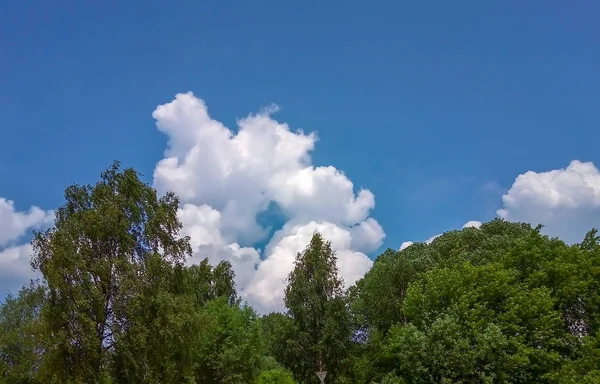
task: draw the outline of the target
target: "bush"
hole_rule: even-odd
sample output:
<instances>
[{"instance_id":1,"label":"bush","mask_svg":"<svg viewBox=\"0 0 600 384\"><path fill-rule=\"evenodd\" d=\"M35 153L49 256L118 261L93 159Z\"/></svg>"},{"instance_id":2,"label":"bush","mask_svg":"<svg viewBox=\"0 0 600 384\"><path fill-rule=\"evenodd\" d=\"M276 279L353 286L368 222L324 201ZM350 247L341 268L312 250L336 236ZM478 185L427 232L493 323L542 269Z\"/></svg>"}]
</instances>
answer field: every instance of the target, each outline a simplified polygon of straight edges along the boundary
<instances>
[{"instance_id":1,"label":"bush","mask_svg":"<svg viewBox=\"0 0 600 384\"><path fill-rule=\"evenodd\" d=\"M262 372L258 378L256 384L296 384L291 374L286 370L282 368L273 369Z\"/></svg>"}]
</instances>

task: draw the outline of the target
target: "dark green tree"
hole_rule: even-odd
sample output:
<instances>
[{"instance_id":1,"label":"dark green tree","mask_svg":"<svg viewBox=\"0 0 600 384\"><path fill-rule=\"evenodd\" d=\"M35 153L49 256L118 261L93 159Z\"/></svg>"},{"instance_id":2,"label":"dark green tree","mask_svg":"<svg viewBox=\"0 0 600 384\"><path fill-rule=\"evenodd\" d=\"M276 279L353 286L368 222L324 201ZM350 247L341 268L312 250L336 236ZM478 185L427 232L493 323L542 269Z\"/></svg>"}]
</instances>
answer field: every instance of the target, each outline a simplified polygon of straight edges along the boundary
<instances>
[{"instance_id":1,"label":"dark green tree","mask_svg":"<svg viewBox=\"0 0 600 384\"><path fill-rule=\"evenodd\" d=\"M292 375L284 369L280 368L279 369L275 369L264 371L261 374L257 379L256 384L297 384L293 379Z\"/></svg>"},{"instance_id":2,"label":"dark green tree","mask_svg":"<svg viewBox=\"0 0 600 384\"><path fill-rule=\"evenodd\" d=\"M376 260L373 267L352 291L352 308L355 319L360 321L367 337L353 368L362 382L479 383L535 383L594 382L600 369L597 338L600 303L600 240L593 229L580 245L569 246L560 240L541 235L541 226L534 228L526 224L493 220L477 229L471 228L446 233L429 244L416 244L402 251L387 251Z\"/></svg>"},{"instance_id":3,"label":"dark green tree","mask_svg":"<svg viewBox=\"0 0 600 384\"><path fill-rule=\"evenodd\" d=\"M157 255L151 255L147 261L145 276L136 289L135 295L129 304L127 330L121 334L113 355L113 379L117 383L193 383L193 372L195 364L193 356L194 338L198 330L199 324L193 296L176 293L177 276L181 266L174 266Z\"/></svg>"},{"instance_id":4,"label":"dark green tree","mask_svg":"<svg viewBox=\"0 0 600 384\"><path fill-rule=\"evenodd\" d=\"M342 281L339 277L336 263L337 259L330 242L325 240L320 233L315 233L310 242L303 252L297 254L294 270L290 273L288 285L285 290L285 303L291 322L293 338L287 339L288 352L295 358L289 367L299 381L307 383L317 383L316 371L327 370L331 381L342 371L347 358L352 334L352 325Z\"/></svg>"},{"instance_id":5,"label":"dark green tree","mask_svg":"<svg viewBox=\"0 0 600 384\"><path fill-rule=\"evenodd\" d=\"M207 303L207 305L198 311L198 324L196 333L193 337L195 369L194 375L196 383L217 384L238 384L253 383L259 375L264 352L262 347L260 325L253 310L249 307L229 303L227 297L223 296Z\"/></svg>"},{"instance_id":6,"label":"dark green tree","mask_svg":"<svg viewBox=\"0 0 600 384\"><path fill-rule=\"evenodd\" d=\"M119 163L115 163L101 174L101 180L94 185L73 185L65 190L66 203L56 211L56 225L47 231L36 233L33 243L35 253L31 265L42 273L47 284L48 295L42 316L48 327L51 349L46 353L44 374L46 382L96 383L105 375L122 338L136 323L135 310L139 295L155 276L150 271L151 259L175 265L181 264L191 252L188 239L179 237L181 225L177 217L178 200L171 192L160 198L154 189L141 181L133 169L120 170ZM142 361L146 356L138 356Z\"/></svg>"},{"instance_id":7,"label":"dark green tree","mask_svg":"<svg viewBox=\"0 0 600 384\"><path fill-rule=\"evenodd\" d=\"M43 361L46 348L44 340L45 334L40 317L40 313L45 299L45 288L33 282L28 286L23 287L16 297L9 295L0 307L0 384L31 384L41 382L36 379L37 373Z\"/></svg>"},{"instance_id":8,"label":"dark green tree","mask_svg":"<svg viewBox=\"0 0 600 384\"><path fill-rule=\"evenodd\" d=\"M176 289L180 293L190 294L194 296L195 305L203 306L209 301L218 298L225 298L228 303L232 305L240 303L240 299L237 294L232 267L228 261L222 261L214 267L209 264L208 259L204 259L198 265L192 265L182 269L177 273L177 277L179 284Z\"/></svg>"}]
</instances>

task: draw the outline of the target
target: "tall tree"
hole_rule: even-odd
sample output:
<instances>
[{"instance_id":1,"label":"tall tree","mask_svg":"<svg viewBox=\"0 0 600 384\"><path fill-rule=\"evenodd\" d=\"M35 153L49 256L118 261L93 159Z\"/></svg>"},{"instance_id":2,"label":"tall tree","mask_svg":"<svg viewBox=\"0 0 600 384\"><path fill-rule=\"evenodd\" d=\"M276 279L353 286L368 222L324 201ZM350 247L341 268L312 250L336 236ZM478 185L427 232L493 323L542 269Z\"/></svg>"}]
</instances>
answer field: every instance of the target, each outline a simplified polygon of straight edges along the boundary
<instances>
[{"instance_id":1,"label":"tall tree","mask_svg":"<svg viewBox=\"0 0 600 384\"><path fill-rule=\"evenodd\" d=\"M329 241L325 241L320 233L315 233L304 251L297 254L294 270L289 274L289 283L285 291L285 303L294 328L293 333L295 337L287 342L290 353L295 355L294 364L290 368L298 380L308 383L319 381L314 371L327 370L331 378L341 371L351 340L351 322L342 280L338 275L337 259Z\"/></svg>"},{"instance_id":2,"label":"tall tree","mask_svg":"<svg viewBox=\"0 0 600 384\"><path fill-rule=\"evenodd\" d=\"M102 173L100 181L93 185L73 185L65 190L66 203L57 210L55 226L47 231L36 233L33 241L34 251L32 266L43 274L48 286L48 299L42 315L48 326L52 348L46 360L47 381L96 383L108 366L121 337L137 320L130 314L145 280L153 275L147 273L149 260L158 258L172 264L180 264L191 251L188 239L179 237L181 225L177 217L178 200L171 192L159 198L155 190L141 181L133 169L120 170L120 164L116 162Z\"/></svg>"}]
</instances>

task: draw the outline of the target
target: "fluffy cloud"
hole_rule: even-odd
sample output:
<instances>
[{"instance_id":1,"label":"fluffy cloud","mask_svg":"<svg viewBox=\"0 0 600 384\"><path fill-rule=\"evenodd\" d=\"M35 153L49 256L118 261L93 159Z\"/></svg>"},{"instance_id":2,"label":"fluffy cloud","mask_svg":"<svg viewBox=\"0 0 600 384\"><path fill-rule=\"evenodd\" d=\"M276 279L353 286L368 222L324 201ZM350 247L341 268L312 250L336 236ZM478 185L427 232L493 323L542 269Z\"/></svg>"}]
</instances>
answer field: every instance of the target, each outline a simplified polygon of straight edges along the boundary
<instances>
[{"instance_id":1,"label":"fluffy cloud","mask_svg":"<svg viewBox=\"0 0 600 384\"><path fill-rule=\"evenodd\" d=\"M168 143L164 158L157 164L154 173L154 186L161 192L172 191L179 195L183 204L179 214L184 226L184 234L190 236L194 252L191 263L207 256L213 262L229 259L236 273L238 287L243 297L263 312L282 309L282 300L285 281L292 268L296 253L304 248L315 230L319 230L332 244L337 253L340 272L347 284L351 284L368 270L373 262L365 255L379 247L385 236L382 227L369 215L374 206L374 196L369 190L361 189L355 193L353 184L344 173L331 166L320 167L312 165L310 153L314 148L317 138L315 134L291 130L288 125L276 121L270 116L278 109L273 106L237 121L238 129L234 132L210 117L205 103L191 93L177 95L173 101L157 107L153 114L159 130L168 136ZM274 203L283 214L285 223L270 239L266 239L270 228L264 228L256 221L259 214L268 210ZM267 244L263 253L251 246L261 241Z\"/></svg>"},{"instance_id":2,"label":"fluffy cloud","mask_svg":"<svg viewBox=\"0 0 600 384\"><path fill-rule=\"evenodd\" d=\"M600 170L591 162L582 162L574 159L566 168L558 169L542 172L528 171L517 176L512 185L502 198L503 207L497 210L497 215L506 220L516 222L525 222L533 225L544 224L543 232L550 236L556 236L569 243L580 242L591 228L600 229ZM476 221L469 221L462 227L480 227L482 222ZM410 246L413 242L403 242L400 249ZM430 242L440 235L435 235L425 242Z\"/></svg>"},{"instance_id":3,"label":"fluffy cloud","mask_svg":"<svg viewBox=\"0 0 600 384\"><path fill-rule=\"evenodd\" d=\"M221 213L207 205L184 204L179 211L178 215L183 225L182 235L189 236L194 256L187 262L196 264L206 257L213 265L225 259L230 261L236 274L237 283L240 289L240 293L244 295L246 289L260 260L260 253L252 247L241 247L237 242L229 243L222 232Z\"/></svg>"},{"instance_id":4,"label":"fluffy cloud","mask_svg":"<svg viewBox=\"0 0 600 384\"><path fill-rule=\"evenodd\" d=\"M469 221L462 226L462 228L479 228L483 224L479 221L471 220L473 221ZM409 247L415 243L411 241L406 241L401 244L401 245L399 249L400 251L405 249ZM441 234L435 234L437 235L432 236L426 240L425 241L426 244L429 244L439 237L443 235Z\"/></svg>"},{"instance_id":5,"label":"fluffy cloud","mask_svg":"<svg viewBox=\"0 0 600 384\"><path fill-rule=\"evenodd\" d=\"M337 254L340 274L348 285L352 284L371 267L372 261L366 256L382 245L385 234L379 223L369 215L375 205L374 196L368 189L357 189L344 173L332 166L314 166L310 155L317 141L317 134L291 130L287 124L276 121L271 116L278 109L273 106L239 120L235 132L210 117L205 103L190 93L177 95L171 102L157 107L153 114L158 129L167 136L167 144L163 159L157 163L154 172L154 185L160 192L173 191L181 197L182 205L178 213L183 225L183 234L190 236L194 255L189 262L196 263L207 256L213 264L225 259L232 262L240 294L261 312L284 309L282 299L287 277L293 266L295 255L307 245L314 231L318 230L330 241ZM579 241L590 228L600 226L600 171L591 163L573 161L567 168L545 172L530 171L518 176L502 199L503 206L496 213L506 220L545 224L547 234L559 236L569 242ZM54 220L53 212L34 207L22 212L17 211L12 201L0 198L0 292L17 288L32 276L29 264L31 245L18 245L22 237L32 229L47 226ZM264 228L257 218L276 206L283 223L280 228ZM463 227L481 227L480 221L468 221ZM408 248L414 243L406 240L399 249ZM264 245L263 251L254 247L259 243ZM424 241L431 243L438 235Z\"/></svg>"},{"instance_id":6,"label":"fluffy cloud","mask_svg":"<svg viewBox=\"0 0 600 384\"><path fill-rule=\"evenodd\" d=\"M35 206L24 212L20 212L15 209L14 202L0 197L0 293L10 291L14 291L18 290L24 281L34 276L29 263L32 252L31 244L16 244L29 230L42 228L51 224L54 219L54 215L52 211L45 211Z\"/></svg>"},{"instance_id":7,"label":"fluffy cloud","mask_svg":"<svg viewBox=\"0 0 600 384\"><path fill-rule=\"evenodd\" d=\"M600 171L593 163L574 160L566 168L544 172L529 171L518 176L509 190L502 198L503 207L496 212L501 217L507 220L528 222L534 225L540 223L545 226L544 232L552 236L557 236L568 242L579 242L590 228L600 226Z\"/></svg>"},{"instance_id":8,"label":"fluffy cloud","mask_svg":"<svg viewBox=\"0 0 600 384\"><path fill-rule=\"evenodd\" d=\"M0 247L3 247L12 242L17 240L28 230L50 224L53 220L54 216L52 211L45 211L35 206L31 207L28 212L20 212L16 211L13 201L2 198L0 198Z\"/></svg>"},{"instance_id":9,"label":"fluffy cloud","mask_svg":"<svg viewBox=\"0 0 600 384\"><path fill-rule=\"evenodd\" d=\"M313 233L318 230L328 240L332 242L332 248L337 253L339 271L346 284L352 285L370 269L372 262L365 254L355 250L352 245L356 237L365 239L369 238L368 242L362 244L368 247L362 249L366 251L372 251L379 246L383 238L383 232L379 226L377 232L367 226L360 225L350 228L329 222L320 222L312 221L306 224L296 225L289 222L280 230L276 232L266 249L267 258L260 263L246 292L248 300L256 305L258 309L264 311L281 308L286 279L293 267L296 253L304 248L308 243Z\"/></svg>"},{"instance_id":10,"label":"fluffy cloud","mask_svg":"<svg viewBox=\"0 0 600 384\"><path fill-rule=\"evenodd\" d=\"M35 276L30 264L31 256L33 251L30 244L24 244L6 248L0 251L0 295L9 292L16 293L25 282Z\"/></svg>"}]
</instances>

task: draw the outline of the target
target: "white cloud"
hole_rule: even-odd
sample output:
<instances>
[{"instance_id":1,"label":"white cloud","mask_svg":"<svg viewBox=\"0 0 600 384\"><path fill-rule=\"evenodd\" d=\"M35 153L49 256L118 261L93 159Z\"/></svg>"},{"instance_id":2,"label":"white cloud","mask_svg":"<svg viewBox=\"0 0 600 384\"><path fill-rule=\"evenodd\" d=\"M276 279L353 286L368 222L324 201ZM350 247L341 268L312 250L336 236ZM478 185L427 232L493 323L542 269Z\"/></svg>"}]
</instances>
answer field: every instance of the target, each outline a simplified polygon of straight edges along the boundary
<instances>
[{"instance_id":1,"label":"white cloud","mask_svg":"<svg viewBox=\"0 0 600 384\"><path fill-rule=\"evenodd\" d=\"M433 236L432 236L425 241L426 244L430 244L437 238L443 235L441 234L437 234Z\"/></svg>"},{"instance_id":2,"label":"white cloud","mask_svg":"<svg viewBox=\"0 0 600 384\"><path fill-rule=\"evenodd\" d=\"M503 208L498 210L497 214L506 220L527 222L536 225L540 223L545 226L544 231L548 235L557 236L569 243L578 242L582 240L586 232L593 227L600 227L600 171L593 163L573 160L567 168L536 173L532 170L518 176L509 190L502 198Z\"/></svg>"},{"instance_id":3,"label":"white cloud","mask_svg":"<svg viewBox=\"0 0 600 384\"><path fill-rule=\"evenodd\" d=\"M473 221L469 221L463 225L463 228L468 228L472 227L473 228L477 228L477 229L481 227L482 223L483 222L477 221L471 220Z\"/></svg>"},{"instance_id":4,"label":"white cloud","mask_svg":"<svg viewBox=\"0 0 600 384\"><path fill-rule=\"evenodd\" d=\"M278 110L275 105L239 120L235 132L210 117L205 102L190 93L176 95L173 101L157 107L153 114L158 129L169 139L163 157L154 168L154 185L160 192L173 191L181 198L180 218L183 224L183 234L190 236L194 255L189 262L196 263L207 256L213 264L225 259L232 262L240 294L262 312L282 309L283 291L296 254L306 246L315 230L320 231L332 244L337 254L340 273L347 285L352 284L371 267L372 262L367 256L381 246L386 234L377 221L369 216L375 205L374 195L367 189L357 188L343 172L332 166L314 166L310 155L317 141L317 134L292 131L287 124L276 121L270 116ZM560 237L568 242L580 241L591 227L600 227L600 171L593 163L574 160L566 168L544 172L529 171L518 176L511 187L502 198L503 206L496 213L505 220L544 224L546 234ZM32 248L20 239L29 231L52 224L54 213L34 206L26 211L17 211L12 201L0 197L0 292L17 288L33 275L29 264ZM258 215L268 210L272 205L276 205L283 215L284 224L269 238L272 228L263 228L257 220ZM462 228L482 226L480 221L468 221ZM258 241L267 244L263 251L253 247ZM404 241L400 247L401 251L411 246L413 241ZM426 244L434 241L439 234L426 239Z\"/></svg>"},{"instance_id":5,"label":"white cloud","mask_svg":"<svg viewBox=\"0 0 600 384\"><path fill-rule=\"evenodd\" d=\"M221 213L207 205L184 204L179 211L178 215L183 225L182 235L189 236L193 252L193 256L188 262L192 264L198 263L203 259L207 257L212 264L216 264L223 260L230 261L236 274L236 280L242 296L254 273L256 264L260 261L260 254L256 249L249 247L242 247L236 242L229 243L222 234Z\"/></svg>"},{"instance_id":6,"label":"white cloud","mask_svg":"<svg viewBox=\"0 0 600 384\"><path fill-rule=\"evenodd\" d=\"M312 165L310 153L314 148L317 140L316 134L290 130L287 124L276 122L270 115L278 108L272 107L238 121L238 129L235 133L210 117L204 102L190 93L177 95L172 102L157 107L153 114L159 130L168 136L168 146L164 157L157 165L154 172L154 186L161 192L172 191L179 195L183 203L180 214L185 234L190 236L195 255L191 263L208 256L213 263L224 259L232 262L242 296L262 311L282 309L282 295L286 279L293 266L294 256L306 246L315 229L321 230L326 239L331 240L337 253L340 272L347 284L351 284L369 269L372 262L365 254L373 251L380 246L385 236L382 228L369 214L374 207L374 196L369 190L361 189L355 194L353 184L344 173L331 166L320 167ZM262 253L248 246L264 239L269 230L258 225L257 215L274 203L278 206L285 217L286 225L275 233Z\"/></svg>"},{"instance_id":7,"label":"white cloud","mask_svg":"<svg viewBox=\"0 0 600 384\"><path fill-rule=\"evenodd\" d=\"M332 166L314 166L309 153L315 149L317 134L291 130L288 125L274 120L270 115L278 109L270 107L238 121L236 133L209 116L205 103L190 93L177 95L173 101L157 107L153 114L159 130L167 135L168 142L163 159L158 162L154 171L154 186L161 192L172 191L181 197L182 205L178 214L184 226L182 234L190 236L194 255L190 262L195 263L207 256L212 264L227 259L233 264L240 294L260 311L281 310L286 279L293 266L295 255L306 246L315 230L319 230L332 244L337 254L340 273L347 285L352 284L371 267L372 261L366 256L382 245L385 234L378 222L369 215L375 205L373 194L369 190L357 188L343 172ZM545 172L529 171L519 176L502 199L503 205L496 213L506 220L545 224L545 233L558 236L569 242L579 241L591 227L600 227L600 172L594 164L574 160L567 168ZM12 201L0 198L0 291L17 288L33 275L29 265L31 245L20 245L19 241L29 230L49 225L54 220L53 212L34 207L22 212L17 211ZM274 204L283 214L284 224L268 239L271 228L262 228L256 217ZM481 227L480 221L469 221L462 227ZM267 244L264 250L252 248L258 241ZM399 247L402 251L414 242L406 241ZM428 244L441 235L435 235L424 241Z\"/></svg>"},{"instance_id":8,"label":"white cloud","mask_svg":"<svg viewBox=\"0 0 600 384\"><path fill-rule=\"evenodd\" d=\"M534 226L540 223L544 225L543 232L550 236L556 236L568 243L580 242L591 228L600 229L600 170L591 162L583 162L574 159L566 168L558 169L542 172L528 171L518 176L510 188L502 197L503 208L497 210L497 215L506 220L514 222L526 222ZM476 221L469 221L463 227L480 227L482 222ZM404 241L400 249L404 249L413 243ZM433 241L439 234L428 239L426 243Z\"/></svg>"},{"instance_id":9,"label":"white cloud","mask_svg":"<svg viewBox=\"0 0 600 384\"><path fill-rule=\"evenodd\" d=\"M17 240L24 235L27 230L36 229L49 224L54 220L54 215L52 211L45 211L35 206L31 207L28 212L20 212L16 211L13 201L4 198L0 198L0 247L5 246Z\"/></svg>"},{"instance_id":10,"label":"white cloud","mask_svg":"<svg viewBox=\"0 0 600 384\"><path fill-rule=\"evenodd\" d=\"M33 251L31 244L24 244L7 248L0 251L0 294L9 292L16 293L26 281L36 276L31 267L30 262Z\"/></svg>"},{"instance_id":11,"label":"white cloud","mask_svg":"<svg viewBox=\"0 0 600 384\"><path fill-rule=\"evenodd\" d=\"M383 229L375 219L371 218L367 218L366 220L360 222L356 225L349 228L351 240L349 248L362 252L369 253L381 246L385 237Z\"/></svg>"},{"instance_id":12,"label":"white cloud","mask_svg":"<svg viewBox=\"0 0 600 384\"><path fill-rule=\"evenodd\" d=\"M51 211L45 211L35 206L31 207L27 212L20 212L16 210L13 201L2 198L0 198L0 293L10 291L16 292L27 279L34 277L34 274L29 263L32 252L32 248L30 244L15 244L30 231L34 229L39 229L50 225L54 219L54 213Z\"/></svg>"},{"instance_id":13,"label":"white cloud","mask_svg":"<svg viewBox=\"0 0 600 384\"><path fill-rule=\"evenodd\" d=\"M296 253L302 250L308 243L314 231L318 231L328 240L332 242L332 248L337 253L339 271L347 287L352 285L370 269L372 262L365 254L352 249L353 234L365 227L346 228L329 222L318 222L312 221L306 224L298 225L288 223L274 235L266 249L267 258L260 263L252 281L247 290L247 298L256 305L258 309L263 311L276 309L281 311L284 290L286 283L286 279L293 268ZM376 237L371 237L372 241L365 250L372 251L378 247L384 236L383 232L379 232Z\"/></svg>"},{"instance_id":14,"label":"white cloud","mask_svg":"<svg viewBox=\"0 0 600 384\"><path fill-rule=\"evenodd\" d=\"M475 228L479 228L482 224L480 221L476 221L472 220L473 221L469 221L462 226L462 228L467 228L471 227ZM406 241L401 244L401 245L399 249L401 251L409 247L415 243L411 241ZM443 235L442 233L429 237L426 241L425 239L424 243L426 244L430 244L437 238Z\"/></svg>"}]
</instances>

